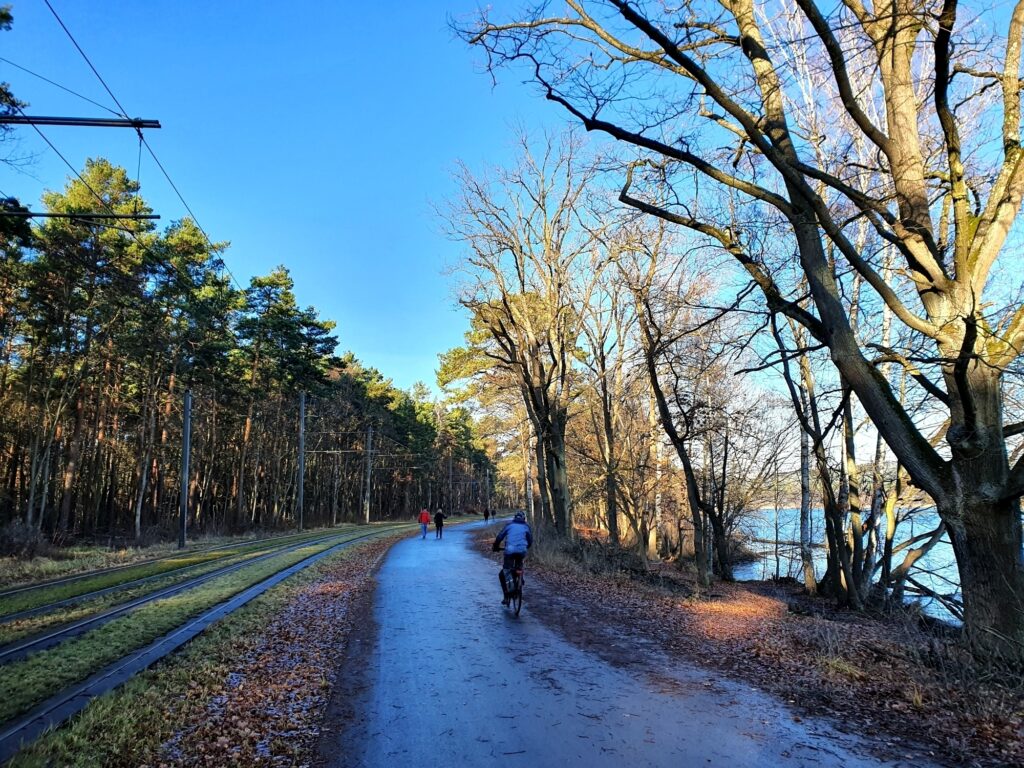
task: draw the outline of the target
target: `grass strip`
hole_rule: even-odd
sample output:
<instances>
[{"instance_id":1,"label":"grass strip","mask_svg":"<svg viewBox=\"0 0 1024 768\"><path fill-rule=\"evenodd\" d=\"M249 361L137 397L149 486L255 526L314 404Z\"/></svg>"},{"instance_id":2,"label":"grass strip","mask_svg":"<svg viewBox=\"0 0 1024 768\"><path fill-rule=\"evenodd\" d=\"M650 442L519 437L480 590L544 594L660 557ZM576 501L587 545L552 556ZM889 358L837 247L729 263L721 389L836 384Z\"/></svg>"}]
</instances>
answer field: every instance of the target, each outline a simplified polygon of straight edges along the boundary
<instances>
[{"instance_id":1,"label":"grass strip","mask_svg":"<svg viewBox=\"0 0 1024 768\"><path fill-rule=\"evenodd\" d=\"M303 559L344 541L341 537L327 542L308 546L242 569L190 591L157 601L70 641L0 668L0 724L10 720L66 687L84 679L96 671L165 634L201 612L227 599L251 585Z\"/></svg>"},{"instance_id":2,"label":"grass strip","mask_svg":"<svg viewBox=\"0 0 1024 768\"><path fill-rule=\"evenodd\" d=\"M128 546L117 550L101 545L74 545L67 547L54 548L52 554L38 555L30 559L15 557L0 557L0 591L30 586L35 582L69 577L81 573L145 562L164 557L203 551L225 545L251 543L259 539L259 531L238 535L210 535L192 539L183 551L178 549L176 542L167 541L144 547ZM263 535L264 541L292 534Z\"/></svg>"},{"instance_id":3,"label":"grass strip","mask_svg":"<svg viewBox=\"0 0 1024 768\"><path fill-rule=\"evenodd\" d=\"M226 567L264 554L264 550L256 550L221 560L206 563L179 573L168 574L166 577L86 600L53 612L27 617L0 625L0 645L5 645L27 637L41 633L48 629L83 619L146 594L204 575L220 568Z\"/></svg>"},{"instance_id":4,"label":"grass strip","mask_svg":"<svg viewBox=\"0 0 1024 768\"><path fill-rule=\"evenodd\" d=\"M0 599L0 616L38 607L139 579L200 564L223 560L231 556L273 547L277 542L251 541L240 543L236 547L214 550L198 551L110 573L100 573L93 577L14 594ZM325 535L325 531L316 531L305 536L288 539L288 543L297 543L309 538L315 538Z\"/></svg>"},{"instance_id":5,"label":"grass strip","mask_svg":"<svg viewBox=\"0 0 1024 768\"><path fill-rule=\"evenodd\" d=\"M195 722L206 715L209 697L221 691L225 680L240 659L258 644L260 636L276 615L307 586L345 558L351 557L358 551L358 543L295 575L212 626L183 649L114 691L95 700L66 726L43 736L12 759L9 768L38 768L55 765L71 768L89 768L100 765L110 768L124 768L157 763L160 749L184 723Z\"/></svg>"}]
</instances>

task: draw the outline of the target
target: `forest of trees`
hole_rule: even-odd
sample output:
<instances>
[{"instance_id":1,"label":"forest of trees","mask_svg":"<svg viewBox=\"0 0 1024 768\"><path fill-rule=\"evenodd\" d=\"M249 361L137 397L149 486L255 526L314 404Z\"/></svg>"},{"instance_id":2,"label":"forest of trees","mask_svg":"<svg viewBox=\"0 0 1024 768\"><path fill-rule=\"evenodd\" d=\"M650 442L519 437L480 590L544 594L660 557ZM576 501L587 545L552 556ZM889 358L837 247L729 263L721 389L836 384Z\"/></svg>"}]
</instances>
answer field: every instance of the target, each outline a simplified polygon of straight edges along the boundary
<instances>
[{"instance_id":1,"label":"forest of trees","mask_svg":"<svg viewBox=\"0 0 1024 768\"><path fill-rule=\"evenodd\" d=\"M910 567L944 536L952 547L960 580L943 598L961 618L978 653L1024 659L1024 563L1020 501L1024 485L1019 357L1024 343L1020 241L1015 225L1024 191L1020 90L1024 2L989 13L956 2L845 2L827 9L810 0L689 2L675 9L645 2L570 0L513 11L485 10L456 31L482 53L491 76L526 77L573 122L611 144L588 152L579 137L525 143L521 164L480 176L464 169L461 194L448 211L450 234L465 247L460 297L474 315L466 346L447 353L441 381L462 384L507 423L504 449L519 458L526 487L537 478L537 519L556 536L568 537L587 520L643 550L665 532L666 515L689 522L687 542L703 577L732 577L731 526L739 513L780 496L778 476L797 477L805 585L852 607L903 597ZM930 530L901 535L897 525L910 502L938 513ZM814 573L808 517L821 508L828 567Z\"/></svg>"},{"instance_id":2,"label":"forest of trees","mask_svg":"<svg viewBox=\"0 0 1024 768\"><path fill-rule=\"evenodd\" d=\"M306 393L306 454L303 519L305 526L407 517L423 505L459 511L486 503L491 466L469 411L436 401L422 384L407 393L350 355L337 356L333 324L297 304L292 280L284 266L252 279L245 290L235 285L221 258L227 244L211 244L193 221L184 218L157 232L150 221L131 219L100 223L70 218L51 218L31 227L25 218L0 216L3 250L0 265L0 520L13 542L38 531L60 542L87 536L98 540L149 541L173 534L178 521L184 392L192 393L189 530L208 533L296 527L300 393ZM41 202L46 212L72 213L109 209L117 213L148 213L149 208L125 170L98 158ZM21 210L17 200L5 200L5 211Z\"/></svg>"},{"instance_id":3,"label":"forest of trees","mask_svg":"<svg viewBox=\"0 0 1024 768\"><path fill-rule=\"evenodd\" d=\"M962 621L978 653L1024 659L1024 550L1020 501L1024 488L1024 409L1021 397L1024 273L1018 217L1024 193L1020 90L1024 0L994 11L941 2L847 0L827 9L810 0L687 2L676 8L625 0L567 0L509 12L486 9L455 27L495 77L525 78L576 127L560 135L522 136L518 163L501 168L457 170L459 193L441 213L464 257L456 267L458 300L471 317L464 345L442 354L437 378L451 397L436 403L422 386L404 393L350 356L336 357L332 324L298 305L284 267L237 287L205 233L187 218L160 231L140 219L110 223L0 216L0 522L50 534L143 538L169 530L178 512L183 393L193 395L192 460L188 494L193 529L223 531L297 525L299 399L307 403L304 524L396 516L425 504L459 510L495 497L527 508L543 540L593 535L649 558L693 561L700 583L735 577L741 526L765 507L798 506L800 579L806 588L852 608L901 603L909 592L930 595ZM126 171L96 159L41 203L50 212L149 212ZM942 589L917 577L939 543L951 548L959 578ZM0 111L18 110L16 96L0 84Z\"/></svg>"}]
</instances>

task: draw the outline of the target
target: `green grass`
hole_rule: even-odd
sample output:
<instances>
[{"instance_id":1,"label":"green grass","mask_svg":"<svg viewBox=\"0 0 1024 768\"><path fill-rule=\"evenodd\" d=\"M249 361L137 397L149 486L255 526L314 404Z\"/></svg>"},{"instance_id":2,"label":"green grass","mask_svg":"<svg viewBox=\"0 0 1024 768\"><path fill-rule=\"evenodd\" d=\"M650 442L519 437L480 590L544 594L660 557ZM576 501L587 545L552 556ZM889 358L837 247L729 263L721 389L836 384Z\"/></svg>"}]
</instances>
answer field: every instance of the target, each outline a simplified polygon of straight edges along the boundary
<instances>
[{"instance_id":1,"label":"green grass","mask_svg":"<svg viewBox=\"0 0 1024 768\"><path fill-rule=\"evenodd\" d=\"M205 585L142 607L80 637L0 668L0 723L11 719L67 686L84 679L97 670L165 634L201 612L227 599L251 585L294 563L339 543L341 536L337 540L308 546L270 559L216 579Z\"/></svg>"},{"instance_id":2,"label":"green grass","mask_svg":"<svg viewBox=\"0 0 1024 768\"><path fill-rule=\"evenodd\" d=\"M252 648L267 625L302 589L341 559L351 556L353 548L344 550L297 574L213 625L179 652L160 662L158 666L142 673L121 687L95 700L66 726L45 735L12 759L9 768L34 768L57 765L73 768L90 768L101 765L110 768L127 768L146 764L157 765L161 745L172 737L181 723L195 721L205 716L208 694L219 690L238 658Z\"/></svg>"},{"instance_id":3,"label":"green grass","mask_svg":"<svg viewBox=\"0 0 1024 768\"><path fill-rule=\"evenodd\" d=\"M193 567L182 572L169 574L163 578L83 601L55 611L0 624L0 645L5 645L42 632L50 628L80 620L99 613L107 609L144 595L203 575L227 566L260 556L264 551L255 550L230 557L224 560L220 559Z\"/></svg>"},{"instance_id":4,"label":"green grass","mask_svg":"<svg viewBox=\"0 0 1024 768\"><path fill-rule=\"evenodd\" d=\"M0 591L91 571L139 563L159 558L197 553L219 546L234 544L243 545L254 543L260 540L268 541L297 535L293 532L282 532L268 535L264 532L253 532L230 536L204 536L190 540L185 549L179 550L175 542L164 542L146 547L127 547L115 550L102 546L74 545L53 550L53 554L26 559L11 557L0 557ZM309 533L326 531L330 528L323 528Z\"/></svg>"},{"instance_id":5,"label":"green grass","mask_svg":"<svg viewBox=\"0 0 1024 768\"><path fill-rule=\"evenodd\" d=\"M0 615L31 609L135 580L157 575L178 569L218 561L223 561L233 556L274 546L279 542L251 541L240 542L238 546L214 551L200 550L110 573L102 573L70 583L53 585L0 598ZM294 543L324 535L325 531L321 530L290 539ZM339 531L348 529L341 527Z\"/></svg>"},{"instance_id":6,"label":"green grass","mask_svg":"<svg viewBox=\"0 0 1024 768\"><path fill-rule=\"evenodd\" d=\"M243 544L255 539L256 533L232 536L205 536L191 540L185 550L178 550L175 542L165 542L145 547L128 547L113 549L103 546L74 545L63 548L54 549L52 555L43 555L28 559L9 557L0 557L0 590L26 585L41 581L64 577L87 571L120 566L184 552L193 552L221 545L235 543Z\"/></svg>"}]
</instances>

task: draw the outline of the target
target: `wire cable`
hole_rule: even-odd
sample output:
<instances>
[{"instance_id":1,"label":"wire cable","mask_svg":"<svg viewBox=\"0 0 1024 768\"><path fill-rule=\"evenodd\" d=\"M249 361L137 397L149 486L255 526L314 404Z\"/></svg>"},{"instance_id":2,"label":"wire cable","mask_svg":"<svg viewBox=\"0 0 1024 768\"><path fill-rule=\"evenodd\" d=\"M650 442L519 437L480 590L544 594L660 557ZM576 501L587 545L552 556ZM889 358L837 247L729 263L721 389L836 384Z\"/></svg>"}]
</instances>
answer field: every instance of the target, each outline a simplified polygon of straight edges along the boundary
<instances>
[{"instance_id":1,"label":"wire cable","mask_svg":"<svg viewBox=\"0 0 1024 768\"><path fill-rule=\"evenodd\" d=\"M42 75L1 56L0 62L3 62L39 79L100 108L116 116L121 116L117 111L82 94L58 83Z\"/></svg>"},{"instance_id":2,"label":"wire cable","mask_svg":"<svg viewBox=\"0 0 1024 768\"><path fill-rule=\"evenodd\" d=\"M140 139L168 183L191 218L193 222L202 234L212 251L217 248L203 227L162 163L140 130ZM243 288L222 258L221 264L231 280L239 291L243 291Z\"/></svg>"},{"instance_id":3,"label":"wire cable","mask_svg":"<svg viewBox=\"0 0 1024 768\"><path fill-rule=\"evenodd\" d=\"M141 149L144 145L172 189L205 239L211 251L216 251L216 246L186 201L166 169L145 137L141 129L135 128L140 140L139 157L139 164L141 168ZM131 120L127 111L97 69L55 9L48 0L44 2L67 36L113 101L121 111L120 116ZM242 286L223 259L219 259L220 264L237 290L243 291ZM114 114L119 114L105 107L103 107ZM37 126L32 126L41 134ZM53 147L52 143L46 141Z\"/></svg>"},{"instance_id":4,"label":"wire cable","mask_svg":"<svg viewBox=\"0 0 1024 768\"><path fill-rule=\"evenodd\" d=\"M137 231L127 228L104 224L103 226L109 229L116 229L127 232L151 258L153 262L163 268L169 276L173 274L180 288L194 289L196 286L193 277L175 264L160 257L141 239ZM32 124L33 128L45 142L58 156L86 188L99 202L108 213L114 214L115 212L99 193L95 190L75 167L37 125ZM25 114L21 107L16 107L23 116Z\"/></svg>"},{"instance_id":5,"label":"wire cable","mask_svg":"<svg viewBox=\"0 0 1024 768\"><path fill-rule=\"evenodd\" d=\"M178 188L146 139L141 129L136 129L140 139L153 159L191 218L206 240L208 245L213 250L217 248L186 201ZM131 119L126 110L108 85L56 11L48 0L44 2L73 44L114 102L121 111L120 115L127 119ZM221 259L222 266L238 290L243 290L241 285L225 262Z\"/></svg>"},{"instance_id":6,"label":"wire cable","mask_svg":"<svg viewBox=\"0 0 1024 768\"><path fill-rule=\"evenodd\" d=\"M127 119L131 119L128 115L126 111L79 44L56 11L48 0L44 0L44 2L75 47L76 48L117 106L121 111L121 116Z\"/></svg>"}]
</instances>

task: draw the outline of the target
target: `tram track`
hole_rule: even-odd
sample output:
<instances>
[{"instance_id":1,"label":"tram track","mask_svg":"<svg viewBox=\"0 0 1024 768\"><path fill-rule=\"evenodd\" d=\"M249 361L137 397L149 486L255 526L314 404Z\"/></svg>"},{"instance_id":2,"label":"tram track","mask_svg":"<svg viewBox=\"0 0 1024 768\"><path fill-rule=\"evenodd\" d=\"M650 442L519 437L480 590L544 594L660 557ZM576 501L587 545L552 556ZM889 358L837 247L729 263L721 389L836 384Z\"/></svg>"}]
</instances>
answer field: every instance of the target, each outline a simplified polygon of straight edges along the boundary
<instances>
[{"instance_id":1,"label":"tram track","mask_svg":"<svg viewBox=\"0 0 1024 768\"><path fill-rule=\"evenodd\" d=\"M408 524L398 524L351 536L348 531L325 539L345 537L340 541L291 564L283 565L280 569L185 621L175 628L143 646L127 653L88 676L65 687L24 713L16 716L0 726L0 763L4 762L45 730L57 726L86 706L91 699L114 688L186 643L214 622L232 612L290 576L345 548L364 540L386 535L405 529ZM279 556L315 544L303 541L293 547L275 551L272 555ZM146 603L154 603L163 598L150 595Z\"/></svg>"},{"instance_id":2,"label":"tram track","mask_svg":"<svg viewBox=\"0 0 1024 768\"><path fill-rule=\"evenodd\" d=\"M182 566L92 590L78 593L74 595L9 613L0 613L0 627L60 610L83 605L107 596L123 592L129 593L150 584L162 582L172 583L178 578L188 576L189 572L204 572L203 568L216 567L219 561L235 562L240 558L252 557L264 552L272 551L290 545L338 534L349 528L332 532L309 533L256 541L239 546L225 548L225 553L213 558L187 563Z\"/></svg>"},{"instance_id":3,"label":"tram track","mask_svg":"<svg viewBox=\"0 0 1024 768\"><path fill-rule=\"evenodd\" d=\"M210 547L182 550L165 556L114 566L86 571L52 579L14 586L0 591L0 623L18 618L18 612L4 611L4 603L15 597L28 595L34 593L41 593L71 584L102 578L133 570L142 570L157 564L190 558L201 557L226 550L240 550L263 545L270 545L318 535L325 532L303 532L267 537L260 539L246 539ZM189 563L176 568L171 568L144 578L156 578L194 567L201 563ZM73 595L61 601L56 601L47 605L56 605L56 602L70 602L93 595L95 591L87 590L81 593ZM142 579L137 579L130 582L118 582L110 587L111 591ZM204 559L202 562L210 562L218 557Z\"/></svg>"},{"instance_id":4,"label":"tram track","mask_svg":"<svg viewBox=\"0 0 1024 768\"><path fill-rule=\"evenodd\" d=\"M207 583L218 578L264 561L305 547L314 546L342 536L348 532L337 532L332 534L306 539L274 548L260 554L258 549L252 557L225 565L187 580L175 583L113 606L98 613L45 630L41 633L0 645L0 666L20 660L32 653L47 649L99 627L144 605L179 594ZM107 593L106 589L96 594Z\"/></svg>"}]
</instances>

